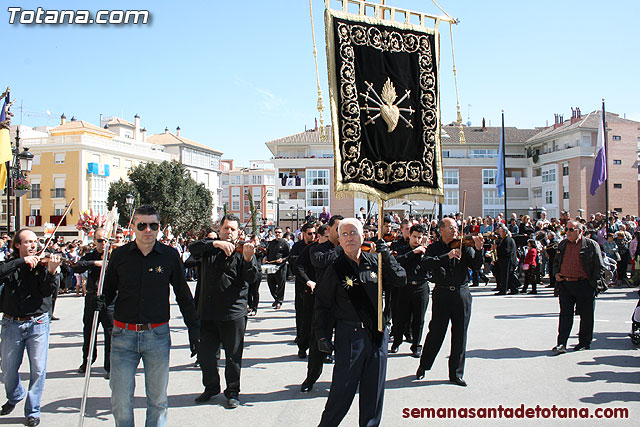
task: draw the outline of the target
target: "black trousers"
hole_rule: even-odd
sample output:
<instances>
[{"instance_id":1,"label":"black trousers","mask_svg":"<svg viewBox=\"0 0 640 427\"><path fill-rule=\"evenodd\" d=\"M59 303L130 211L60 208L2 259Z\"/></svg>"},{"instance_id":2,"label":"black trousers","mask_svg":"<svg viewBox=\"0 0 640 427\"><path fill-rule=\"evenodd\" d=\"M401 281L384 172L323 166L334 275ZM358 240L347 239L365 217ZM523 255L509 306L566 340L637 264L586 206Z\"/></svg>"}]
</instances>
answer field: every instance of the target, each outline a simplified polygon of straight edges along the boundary
<instances>
[{"instance_id":1,"label":"black trousers","mask_svg":"<svg viewBox=\"0 0 640 427\"><path fill-rule=\"evenodd\" d=\"M276 273L270 274L267 275L267 282L272 296L274 300L274 303L278 303L282 304L284 298L286 278L286 265L282 265Z\"/></svg>"},{"instance_id":2,"label":"black trousers","mask_svg":"<svg viewBox=\"0 0 640 427\"><path fill-rule=\"evenodd\" d=\"M200 342L198 358L202 372L204 389L216 392L220 392L220 378L218 370L218 361L220 357L220 344L225 351L225 378L227 387L224 392L226 398L237 398L240 391L240 374L247 317L243 316L237 319L225 321L202 320L201 325Z\"/></svg>"},{"instance_id":3,"label":"black trousers","mask_svg":"<svg viewBox=\"0 0 640 427\"><path fill-rule=\"evenodd\" d=\"M515 271L516 266L510 262L500 261L498 265L498 272L499 278L498 287L499 291L503 292L512 291L517 291L520 286L520 283Z\"/></svg>"},{"instance_id":4,"label":"black trousers","mask_svg":"<svg viewBox=\"0 0 640 427\"><path fill-rule=\"evenodd\" d=\"M424 319L429 301L429 287L427 283L417 284L408 283L406 286L399 288L396 295L397 303L394 308L394 312L399 323L397 327L392 331L393 335L393 344L399 346L402 342L404 331L410 330L413 338L411 349L415 351L421 342L424 325Z\"/></svg>"},{"instance_id":5,"label":"black trousers","mask_svg":"<svg viewBox=\"0 0 640 427\"><path fill-rule=\"evenodd\" d=\"M593 337L595 302L595 289L586 281L569 282L565 281L557 282L560 308L558 335L557 344L561 344L566 346L571 330L573 324L575 309L580 313L579 339L579 343L583 345L590 345Z\"/></svg>"},{"instance_id":6,"label":"black trousers","mask_svg":"<svg viewBox=\"0 0 640 427\"><path fill-rule=\"evenodd\" d=\"M83 345L82 349L83 353L82 364L87 366L88 355L90 343L93 318L96 306L96 294L91 294L85 295L85 300L83 318ZM104 368L108 373L110 370L110 359L111 337L113 326L113 306L108 306L99 312L98 317L98 324L102 326L104 337ZM93 352L91 364L97 359L97 332L94 344Z\"/></svg>"},{"instance_id":7,"label":"black trousers","mask_svg":"<svg viewBox=\"0 0 640 427\"><path fill-rule=\"evenodd\" d=\"M300 327L297 334L298 339L297 343L299 350L308 350L311 346L311 342L315 341L312 336L312 323L315 299L315 294L308 292L302 292L302 298L300 310L296 306L296 322L298 322L298 314L300 314Z\"/></svg>"},{"instance_id":8,"label":"black trousers","mask_svg":"<svg viewBox=\"0 0 640 427\"><path fill-rule=\"evenodd\" d=\"M307 375L304 382L311 385L315 383L322 373L326 353L320 352L317 345L317 339L314 337L312 329L314 302L315 304L315 295L307 292L303 294L303 314L301 335L299 335L298 346L301 349L309 349L307 365Z\"/></svg>"},{"instance_id":9,"label":"black trousers","mask_svg":"<svg viewBox=\"0 0 640 427\"><path fill-rule=\"evenodd\" d=\"M338 426L350 408L356 392L359 387L359 426L378 426L381 422L387 363L388 336L388 328L385 328L384 338L380 347L375 345L367 330L359 326L354 326L337 320L335 342L335 363L330 391L319 426Z\"/></svg>"},{"instance_id":10,"label":"black trousers","mask_svg":"<svg viewBox=\"0 0 640 427\"><path fill-rule=\"evenodd\" d=\"M471 312L472 298L468 286L464 286L457 290L452 291L447 288L436 287L433 291L432 317L429 326L429 330L425 340L420 365L427 370L431 369L445 337L449 322L451 320L451 350L449 360L449 378L462 378L464 371L467 333Z\"/></svg>"},{"instance_id":11,"label":"black trousers","mask_svg":"<svg viewBox=\"0 0 640 427\"><path fill-rule=\"evenodd\" d=\"M303 323L303 313L304 309L303 307L304 301L303 303L305 288L308 288L305 283L300 280L296 277L295 284L295 296L294 303L295 313L296 333L297 343L300 350L306 350L308 347L308 343L305 345L301 345L301 339Z\"/></svg>"},{"instance_id":12,"label":"black trousers","mask_svg":"<svg viewBox=\"0 0 640 427\"><path fill-rule=\"evenodd\" d=\"M248 308L252 309L253 311L257 311L259 302L259 289L261 281L261 277L260 280L256 280L255 282L249 284L248 299Z\"/></svg>"}]
</instances>

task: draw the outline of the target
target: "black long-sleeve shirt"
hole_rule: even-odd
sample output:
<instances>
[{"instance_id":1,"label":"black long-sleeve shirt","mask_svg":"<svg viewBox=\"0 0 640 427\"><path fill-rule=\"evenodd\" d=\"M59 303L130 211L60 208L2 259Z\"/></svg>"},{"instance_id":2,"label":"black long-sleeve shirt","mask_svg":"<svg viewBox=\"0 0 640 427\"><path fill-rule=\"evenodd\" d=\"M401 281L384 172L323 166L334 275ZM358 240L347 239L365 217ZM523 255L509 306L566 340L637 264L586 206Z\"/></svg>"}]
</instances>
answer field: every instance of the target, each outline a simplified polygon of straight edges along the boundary
<instances>
[{"instance_id":1,"label":"black long-sleeve shirt","mask_svg":"<svg viewBox=\"0 0 640 427\"><path fill-rule=\"evenodd\" d=\"M402 248L405 251L395 257L398 263L405 269L407 277L407 285L428 287L427 283L430 276L430 272L423 264L424 255L414 253L410 246L407 245Z\"/></svg>"},{"instance_id":2,"label":"black long-sleeve shirt","mask_svg":"<svg viewBox=\"0 0 640 427\"><path fill-rule=\"evenodd\" d=\"M138 324L151 323L163 323L170 320L169 284L173 287L175 296L186 325L190 328L199 326L192 295L185 279L184 267L179 254L175 249L157 242L151 251L146 256L139 250L135 240L114 250L111 255L107 269L104 285L105 302L108 306L118 293L115 305L114 319L126 323Z\"/></svg>"},{"instance_id":3,"label":"black long-sleeve shirt","mask_svg":"<svg viewBox=\"0 0 640 427\"><path fill-rule=\"evenodd\" d=\"M320 243L313 242L310 244L305 246L299 256L294 269L294 273L297 281L299 277L300 281L305 284L309 281L316 282L316 275L315 270L311 263L310 254L311 249Z\"/></svg>"},{"instance_id":4,"label":"black long-sleeve shirt","mask_svg":"<svg viewBox=\"0 0 640 427\"><path fill-rule=\"evenodd\" d=\"M204 239L192 243L189 248L190 252L196 257L201 258L200 271L200 289L197 312L201 320L208 320L225 321L237 319L247 315L247 303L249 284L255 282L259 274L259 267L255 255L249 263L244 260L243 254L235 252L228 257L221 249L213 247L214 239Z\"/></svg>"},{"instance_id":5,"label":"black long-sleeve shirt","mask_svg":"<svg viewBox=\"0 0 640 427\"><path fill-rule=\"evenodd\" d=\"M50 274L46 266L40 265L33 269L26 264L24 258L9 259L0 265L0 282L3 287L0 303L1 311L9 316L16 317L38 316L50 311L53 295L59 286L60 280L60 273Z\"/></svg>"},{"instance_id":6,"label":"black long-sleeve shirt","mask_svg":"<svg viewBox=\"0 0 640 427\"><path fill-rule=\"evenodd\" d=\"M343 320L355 322L362 321L343 286L344 277L339 277L333 262L325 270L320 278L315 291L315 301L313 327L316 337L330 337L332 313L336 320ZM374 253L366 253L362 252L360 258L359 265L349 259L354 272L358 272L358 278L373 306L377 308L378 290L378 255ZM383 289L389 290L393 287L400 287L406 284L406 272L391 255L387 260L383 260ZM342 250L339 257L347 257ZM383 319L384 324L389 319Z\"/></svg>"},{"instance_id":7,"label":"black long-sleeve shirt","mask_svg":"<svg viewBox=\"0 0 640 427\"><path fill-rule=\"evenodd\" d=\"M290 248L288 244L285 239L274 239L268 243L267 247L266 256L266 261L274 261L281 258L286 259L290 252ZM280 263L272 263L276 265L281 265L287 261L283 261Z\"/></svg>"},{"instance_id":8,"label":"black long-sleeve shirt","mask_svg":"<svg viewBox=\"0 0 640 427\"><path fill-rule=\"evenodd\" d=\"M316 278L319 279L325 271L326 267L332 263L339 255L343 253L343 250L341 246L334 246L331 241L327 240L326 242L313 246L310 250L310 260L312 265L315 270Z\"/></svg>"},{"instance_id":9,"label":"black long-sleeve shirt","mask_svg":"<svg viewBox=\"0 0 640 427\"><path fill-rule=\"evenodd\" d=\"M73 268L74 273L83 273L88 270L86 289L87 294L97 294L97 286L100 275L101 267L94 264L95 261L102 260L103 254L94 249L86 254L79 260L78 260Z\"/></svg>"},{"instance_id":10,"label":"black long-sleeve shirt","mask_svg":"<svg viewBox=\"0 0 640 427\"><path fill-rule=\"evenodd\" d=\"M431 279L436 285L436 287L452 287L459 288L466 285L469 281L469 277L468 270L479 270L482 265L482 251L478 251L473 247L463 247L460 261L456 258L450 259L448 255L451 250L442 240L429 245L425 254L422 260L422 268L431 271Z\"/></svg>"}]
</instances>

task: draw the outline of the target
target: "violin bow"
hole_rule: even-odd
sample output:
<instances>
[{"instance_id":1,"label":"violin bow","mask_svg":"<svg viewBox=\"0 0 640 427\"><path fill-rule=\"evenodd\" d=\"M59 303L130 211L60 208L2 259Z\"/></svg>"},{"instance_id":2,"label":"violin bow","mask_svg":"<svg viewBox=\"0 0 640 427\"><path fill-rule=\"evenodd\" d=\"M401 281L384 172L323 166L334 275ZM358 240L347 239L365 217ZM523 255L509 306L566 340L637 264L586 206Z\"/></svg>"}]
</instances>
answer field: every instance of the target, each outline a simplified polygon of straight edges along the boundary
<instances>
[{"instance_id":1,"label":"violin bow","mask_svg":"<svg viewBox=\"0 0 640 427\"><path fill-rule=\"evenodd\" d=\"M465 213L466 203L466 190L464 190L463 193L462 217L462 220L461 225L464 230ZM463 230L459 230L460 234L460 253L462 257L463 242L464 238L464 232Z\"/></svg>"},{"instance_id":2,"label":"violin bow","mask_svg":"<svg viewBox=\"0 0 640 427\"><path fill-rule=\"evenodd\" d=\"M72 198L68 205L67 205L65 210L54 229L50 237L48 238L43 247L37 254L38 257L42 257L41 256L49 245L54 237L61 224L70 210L72 205L76 198Z\"/></svg>"}]
</instances>

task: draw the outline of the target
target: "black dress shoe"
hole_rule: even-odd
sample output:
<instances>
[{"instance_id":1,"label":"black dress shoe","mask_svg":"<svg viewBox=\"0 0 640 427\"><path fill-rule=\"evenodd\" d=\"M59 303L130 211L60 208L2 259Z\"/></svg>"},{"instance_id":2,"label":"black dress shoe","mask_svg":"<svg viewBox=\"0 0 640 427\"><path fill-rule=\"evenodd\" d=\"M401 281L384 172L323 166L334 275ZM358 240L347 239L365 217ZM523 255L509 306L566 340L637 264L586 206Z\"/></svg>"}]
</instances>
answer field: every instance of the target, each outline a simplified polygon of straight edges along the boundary
<instances>
[{"instance_id":1,"label":"black dress shoe","mask_svg":"<svg viewBox=\"0 0 640 427\"><path fill-rule=\"evenodd\" d=\"M52 321L56 321L61 319L57 317L52 315L50 320ZM38 418L38 422L39 424L39 420Z\"/></svg>"},{"instance_id":2,"label":"black dress shoe","mask_svg":"<svg viewBox=\"0 0 640 427\"><path fill-rule=\"evenodd\" d=\"M205 403L212 397L218 394L219 394L220 390L209 390L205 389L205 390L202 394L195 398L195 402L198 403Z\"/></svg>"},{"instance_id":3,"label":"black dress shoe","mask_svg":"<svg viewBox=\"0 0 640 427\"><path fill-rule=\"evenodd\" d=\"M40 418L35 417L31 416L32 417L28 417L27 422L27 426L33 427L34 426L38 426L40 423Z\"/></svg>"},{"instance_id":4,"label":"black dress shoe","mask_svg":"<svg viewBox=\"0 0 640 427\"><path fill-rule=\"evenodd\" d=\"M104 378L107 380L110 380L110 373L108 370L105 375L104 374Z\"/></svg>"},{"instance_id":5,"label":"black dress shoe","mask_svg":"<svg viewBox=\"0 0 640 427\"><path fill-rule=\"evenodd\" d=\"M86 371L86 364L82 364L77 370L77 373L84 374Z\"/></svg>"},{"instance_id":6,"label":"black dress shoe","mask_svg":"<svg viewBox=\"0 0 640 427\"><path fill-rule=\"evenodd\" d=\"M0 410L0 415L7 415L11 413L14 409L15 407L16 406L7 401L5 404L3 404Z\"/></svg>"},{"instance_id":7,"label":"black dress shoe","mask_svg":"<svg viewBox=\"0 0 640 427\"><path fill-rule=\"evenodd\" d=\"M412 350L412 357L416 358L420 358L422 354L422 346L418 346L416 349Z\"/></svg>"},{"instance_id":8,"label":"black dress shoe","mask_svg":"<svg viewBox=\"0 0 640 427\"><path fill-rule=\"evenodd\" d=\"M572 349L575 351L589 350L590 349L590 345L588 344L578 344Z\"/></svg>"},{"instance_id":9,"label":"black dress shoe","mask_svg":"<svg viewBox=\"0 0 640 427\"><path fill-rule=\"evenodd\" d=\"M237 397L230 397L232 398L228 398L227 403L229 409L236 409L240 404L240 402Z\"/></svg>"},{"instance_id":10,"label":"black dress shoe","mask_svg":"<svg viewBox=\"0 0 640 427\"><path fill-rule=\"evenodd\" d=\"M324 362L330 364L335 362L334 358L331 354L327 354L325 357Z\"/></svg>"},{"instance_id":11,"label":"black dress shoe","mask_svg":"<svg viewBox=\"0 0 640 427\"><path fill-rule=\"evenodd\" d=\"M416 373L416 380L422 380L425 376L426 369L421 366L419 366Z\"/></svg>"},{"instance_id":12,"label":"black dress shoe","mask_svg":"<svg viewBox=\"0 0 640 427\"><path fill-rule=\"evenodd\" d=\"M400 348L396 345L392 345L391 350L390 348L389 353L396 354L394 353L398 353L399 349Z\"/></svg>"},{"instance_id":13,"label":"black dress shoe","mask_svg":"<svg viewBox=\"0 0 640 427\"><path fill-rule=\"evenodd\" d=\"M494 294L495 295L506 295L506 292L500 291L499 291Z\"/></svg>"},{"instance_id":14,"label":"black dress shoe","mask_svg":"<svg viewBox=\"0 0 640 427\"><path fill-rule=\"evenodd\" d=\"M301 359L306 359L307 355L306 351L304 350L299 350L298 353L298 357Z\"/></svg>"},{"instance_id":15,"label":"black dress shoe","mask_svg":"<svg viewBox=\"0 0 640 427\"><path fill-rule=\"evenodd\" d=\"M463 379L458 377L453 377L455 378L450 378L449 381L454 384L459 386L466 387L467 385L467 384Z\"/></svg>"},{"instance_id":16,"label":"black dress shoe","mask_svg":"<svg viewBox=\"0 0 640 427\"><path fill-rule=\"evenodd\" d=\"M301 392L305 393L311 391L313 387L313 383L309 383L305 381L301 386Z\"/></svg>"}]
</instances>

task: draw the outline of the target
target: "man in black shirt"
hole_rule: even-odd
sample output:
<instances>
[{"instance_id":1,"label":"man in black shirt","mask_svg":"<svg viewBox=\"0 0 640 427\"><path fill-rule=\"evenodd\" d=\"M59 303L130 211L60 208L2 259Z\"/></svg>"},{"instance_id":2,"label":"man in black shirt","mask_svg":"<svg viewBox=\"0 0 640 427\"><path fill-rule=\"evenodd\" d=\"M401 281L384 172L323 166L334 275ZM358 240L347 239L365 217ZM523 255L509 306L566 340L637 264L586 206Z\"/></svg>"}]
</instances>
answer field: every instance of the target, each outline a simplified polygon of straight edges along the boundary
<instances>
[{"instance_id":1,"label":"man in black shirt","mask_svg":"<svg viewBox=\"0 0 640 427\"><path fill-rule=\"evenodd\" d=\"M202 370L204 392L194 400L198 403L203 403L220 392L220 379L218 371L219 348L221 344L225 351L225 378L228 386L224 392L230 408L239 407L240 374L247 317L247 297L250 283L256 280L259 273L253 244L248 242L243 245L241 253L237 252L235 244L238 239L239 219L234 215L225 215L222 220L219 234L220 240L206 239L194 242L189 249L194 256L201 258L200 271L201 288L198 303L197 312L201 321L201 336L198 359Z\"/></svg>"},{"instance_id":2,"label":"man in black shirt","mask_svg":"<svg viewBox=\"0 0 640 427\"><path fill-rule=\"evenodd\" d=\"M286 276L287 269L286 266L286 260L289 254L290 248L287 242L283 237L282 228L276 226L275 231L275 239L269 242L267 248L266 259L267 263L278 266L278 270L274 273L267 275L267 281L271 294L274 299L272 306L276 309L280 308L284 299Z\"/></svg>"},{"instance_id":3,"label":"man in black shirt","mask_svg":"<svg viewBox=\"0 0 640 427\"><path fill-rule=\"evenodd\" d=\"M298 346L298 356L302 359L306 358L306 352L308 348L308 342L302 342L301 335L303 312L303 300L306 286L306 280L300 275L296 273L296 265L304 248L310 245L315 240L315 228L313 224L305 223L301 229L301 239L293 245L289 254L289 263L295 276L295 294L296 330L296 342Z\"/></svg>"},{"instance_id":4,"label":"man in black shirt","mask_svg":"<svg viewBox=\"0 0 640 427\"><path fill-rule=\"evenodd\" d=\"M89 270L87 280L83 319L83 355L82 363L78 369L79 374L86 372L93 320L96 309L97 287L102 266L105 243L105 234L104 229L100 228L95 231L94 235L95 249L89 252L78 261L73 268L74 273L82 273ZM98 322L102 325L104 336L104 368L107 374L105 376L108 380L110 373L110 358L111 336L113 325L113 306L108 306L99 311ZM97 335L91 362L92 364L97 359Z\"/></svg>"},{"instance_id":5,"label":"man in black shirt","mask_svg":"<svg viewBox=\"0 0 640 427\"><path fill-rule=\"evenodd\" d=\"M361 222L353 217L340 222L339 230L341 253L326 269L315 290L316 296L314 327L318 341L318 348L322 351L330 351L331 316L336 315L335 363L329 395L319 426L337 426L348 412L358 387L360 395L360 425L380 425L386 373L388 330L383 323L384 331L378 331L378 254L361 252L363 230ZM382 253L383 287L406 285L405 271L395 260L383 241L379 239L376 249Z\"/></svg>"},{"instance_id":6,"label":"man in black shirt","mask_svg":"<svg viewBox=\"0 0 640 427\"><path fill-rule=\"evenodd\" d=\"M393 330L394 334L391 352L396 353L402 341L404 331L410 328L412 339L411 349L413 357L419 358L422 353L421 341L425 315L429 301L429 287L428 282L429 274L422 264L423 257L426 252L426 246L422 245L423 236L426 231L422 225L416 224L410 228L409 242L404 252L395 256L398 263L405 269L407 276L407 286L398 289L394 295L396 299L394 311L398 323Z\"/></svg>"},{"instance_id":7,"label":"man in black shirt","mask_svg":"<svg viewBox=\"0 0 640 427\"><path fill-rule=\"evenodd\" d=\"M117 295L114 312L114 326L112 334L110 387L112 391L111 402L116 425L132 426L134 422L133 413L133 398L136 370L141 358L144 366L147 408L146 425L166 425L168 407L167 392L169 367L170 335L168 322L170 318L169 292L172 287L181 313L189 330L191 356L196 355L199 336L199 324L191 292L185 279L183 264L177 251L157 241L159 226L159 214L153 207L143 205L135 210L133 220L135 240L116 249L111 254L104 284L104 299L99 297L97 303L99 310L104 304L109 305Z\"/></svg>"},{"instance_id":8,"label":"man in black shirt","mask_svg":"<svg viewBox=\"0 0 640 427\"><path fill-rule=\"evenodd\" d=\"M24 411L28 426L37 426L40 421L40 403L45 381L50 322L49 313L52 302L52 296L57 290L60 280L60 274L56 272L62 261L60 255L51 255L46 266L41 264L37 252L37 237L31 230L22 229L16 235L12 243L14 252L9 259L0 265L0 277L2 288L1 310L4 314L1 324L0 351L2 364L3 380L8 401L0 408L0 415L8 415L22 399L27 398ZM29 390L25 390L20 381L19 371L26 347L31 372Z\"/></svg>"},{"instance_id":9,"label":"man in black shirt","mask_svg":"<svg viewBox=\"0 0 640 427\"><path fill-rule=\"evenodd\" d=\"M469 278L468 270L479 269L482 263L482 249L485 239L480 235L473 237L474 247L467 247L451 249L451 243L458 239L458 227L454 219L446 218L438 223L442 239L428 246L422 262L423 268L430 270L435 287L433 293L432 318L429 324L429 331L424 343L424 348L416 375L418 380L424 378L425 370L430 370L441 347L450 321L451 321L451 352L449 358L449 378L452 383L462 386L467 385L463 378L467 330L470 318L472 297L468 286Z\"/></svg>"}]
</instances>

